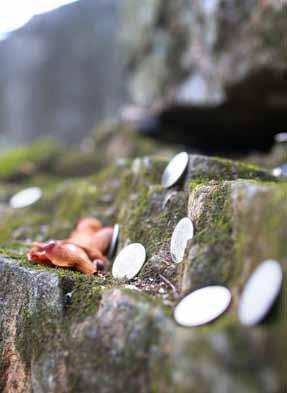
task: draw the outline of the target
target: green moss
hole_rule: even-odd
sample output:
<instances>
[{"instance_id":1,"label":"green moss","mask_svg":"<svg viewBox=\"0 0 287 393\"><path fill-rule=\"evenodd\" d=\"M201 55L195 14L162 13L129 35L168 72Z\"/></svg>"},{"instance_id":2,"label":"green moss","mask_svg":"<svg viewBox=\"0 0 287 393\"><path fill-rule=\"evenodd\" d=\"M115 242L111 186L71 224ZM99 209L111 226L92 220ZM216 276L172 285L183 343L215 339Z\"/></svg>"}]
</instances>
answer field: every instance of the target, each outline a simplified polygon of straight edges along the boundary
<instances>
[{"instance_id":1,"label":"green moss","mask_svg":"<svg viewBox=\"0 0 287 393\"><path fill-rule=\"evenodd\" d=\"M258 239L258 232L262 233L261 239L268 240L277 251L276 257L283 258L287 252L285 242L286 235L285 224L287 216L286 203L287 185L264 183L270 192L255 199L260 206L260 220L253 224L246 218L253 217L254 204L240 222L241 231L234 236L234 218L231 203L231 185L219 180L219 171L217 181L210 182L208 176L204 175L194 178L185 189L178 191L174 201L170 201L168 207L163 208L163 202L167 193L159 184L165 162L157 161L150 164L142 162L132 167L129 162L121 168L114 167L84 180L75 180L56 185L55 189L50 188L40 203L22 211L6 213L0 226L0 236L7 244L0 249L0 254L17 257L22 266L42 271L49 271L58 275L63 295L63 313L48 308L22 309L17 340L17 347L29 369L31 361L40 359L55 351L69 351L69 375L69 387L75 391L80 390L82 373L78 371L82 363L90 366L103 382L107 384L106 375L117 380L122 376L135 380L143 377L143 371L151 368L151 391L164 391L172 382L172 373L181 371L181 357L185 357L186 367L194 370L191 360L202 361L213 366L222 360L210 344L215 334L223 334L232 349L232 356L239 354L241 362L250 361L250 356L242 356L248 346L245 341L238 338L242 332L239 328L234 310L230 309L227 314L211 325L190 331L175 326L170 320L172 309L163 306L159 297L127 290L120 290L125 298L121 304L127 316L124 321L120 320L119 325L123 330L118 348L113 346L113 331L98 323L96 337L72 336L72 328L82 327L87 317L96 315L103 292L108 288L117 288L121 284L111 278L89 277L73 271L31 264L22 256L27 247L26 240L35 237L41 229L43 238L50 236L64 236L71 230L79 216L89 214L114 222L117 218L121 225L121 245L128 241L140 241L147 248L148 260L139 277L143 282L154 275L149 264L151 256L158 255L162 263L170 266L169 245L171 234L178 220L187 214L187 201L190 190L196 194L205 185L213 186L206 198L204 208L196 225L196 234L191 244L199 246L200 252L190 260L187 273L192 279L192 285L225 284L231 286L238 281L240 260L246 255L247 230L251 233L249 237ZM165 326L170 323L167 336L178 338L186 333L187 340L184 346L174 348L171 341L161 339ZM72 304L64 304L64 294L72 292ZM159 353L156 366L152 367L150 361L155 352ZM223 177L238 176L238 169L230 174L223 172ZM251 176L250 167L247 172L239 171L242 175ZM265 334L271 325L259 331ZM105 212L112 207L114 211L109 215ZM172 364L173 357L180 364ZM275 334L279 330L274 329L270 334ZM173 279L178 280L177 271ZM105 200L107 194L111 199ZM277 319L272 321L277 325Z\"/></svg>"},{"instance_id":2,"label":"green moss","mask_svg":"<svg viewBox=\"0 0 287 393\"><path fill-rule=\"evenodd\" d=\"M177 197L169 203L168 207L163 206L167 191L160 186L161 175L166 163L161 161L154 161L151 166L146 167L143 165L135 176L132 171L126 171L120 191L120 196L122 201L119 216L119 221L121 225L121 245L126 244L126 241L133 242L140 242L145 246L147 253L147 261L139 276L142 280L147 280L155 275L149 262L151 257L160 255L160 264L164 267L169 265L170 258L168 246L172 232L178 220L185 216L187 211L187 201L188 195L187 191L178 191ZM174 272L173 279L177 281L177 272Z\"/></svg>"},{"instance_id":3,"label":"green moss","mask_svg":"<svg viewBox=\"0 0 287 393\"><path fill-rule=\"evenodd\" d=\"M274 259L280 262L285 274L287 273L286 263L287 247L286 242L287 230L286 226L287 214L286 197L287 199L287 183L273 184L269 183L266 187L258 186L253 193L253 198L247 199L248 203L245 203L245 209L241 209L237 211L236 224L236 241L237 253L242 262L240 272L238 272L237 285L241 289L246 279L246 272L251 273L259 263L266 259ZM284 325L286 321L282 317L282 307L286 298L287 288L284 283L281 298L270 317L267 323L273 326ZM250 185L244 185L238 198L246 201L246 194L249 194L245 187L250 187ZM248 266L246 266L246 260L248 260Z\"/></svg>"},{"instance_id":4,"label":"green moss","mask_svg":"<svg viewBox=\"0 0 287 393\"><path fill-rule=\"evenodd\" d=\"M47 170L52 167L55 159L58 155L60 151L51 141L41 141L29 146L15 148L1 155L0 180L9 181L14 181L23 179L33 175L37 172Z\"/></svg>"},{"instance_id":5,"label":"green moss","mask_svg":"<svg viewBox=\"0 0 287 393\"><path fill-rule=\"evenodd\" d=\"M208 180L215 180L222 181L240 179L252 179L264 181L272 181L276 180L271 173L264 169L251 164L248 164L237 161L234 161L217 157L207 157L196 155L191 157L193 167L189 177L192 181L192 182L196 181L205 182Z\"/></svg>"},{"instance_id":6,"label":"green moss","mask_svg":"<svg viewBox=\"0 0 287 393\"><path fill-rule=\"evenodd\" d=\"M50 352L63 347L64 338L61 335L61 330L59 322L59 314L45 308L45 309L32 312L29 310L24 310L23 314L19 318L21 322L16 340L16 347L20 354L22 359L25 364L27 369L30 369L31 362L37 360L42 356L46 355Z\"/></svg>"},{"instance_id":7,"label":"green moss","mask_svg":"<svg viewBox=\"0 0 287 393\"><path fill-rule=\"evenodd\" d=\"M95 314L99 305L101 299L103 280L97 277L86 276L82 274L63 269L55 269L36 265L34 269L42 271L50 271L57 274L60 279L60 286L63 291L63 298L64 314L46 305L44 307L40 302L35 310L30 307L21 309L21 314L18 318L20 322L16 343L16 346L28 370L32 361L36 361L50 353L59 350L63 351L69 343L71 331L71 327L74 322L80 323L87 316ZM65 303L65 294L70 291L72 295L70 303ZM32 266L27 263L22 263L28 267Z\"/></svg>"},{"instance_id":8,"label":"green moss","mask_svg":"<svg viewBox=\"0 0 287 393\"><path fill-rule=\"evenodd\" d=\"M116 191L119 185L109 187L108 183L101 187L102 182L96 183L94 177L87 180L72 180L63 182L43 189L44 195L40 201L29 207L21 209L11 209L6 207L0 223L0 242L2 245L17 241L30 243L36 240L41 241L53 238L60 239L67 237L77 221L83 216L95 216L102 220L106 225L115 223L115 216L117 211L115 201ZM110 210L111 204L114 205L114 210ZM109 188L105 194L105 187ZM108 201L104 198L108 196Z\"/></svg>"},{"instance_id":9,"label":"green moss","mask_svg":"<svg viewBox=\"0 0 287 393\"><path fill-rule=\"evenodd\" d=\"M65 324L69 326L73 320L80 321L86 317L95 314L99 305L102 296L103 288L109 288L109 284L105 281L98 277L89 277L82 275L78 275L77 279L69 283L68 287L72 294L71 300L70 304L66 306L65 319ZM64 289L67 284L67 277L65 277L65 280L62 280L62 285Z\"/></svg>"},{"instance_id":10,"label":"green moss","mask_svg":"<svg viewBox=\"0 0 287 393\"><path fill-rule=\"evenodd\" d=\"M179 195L174 209L163 209L153 205L153 199L161 198L161 192L151 188L151 189L141 193L134 207L131 211L127 218L128 222L127 223L128 227L127 229L129 237L132 241L139 241L146 245L147 252L149 257L157 253L161 247L169 241L176 222L186 214L187 196L183 193Z\"/></svg>"},{"instance_id":11,"label":"green moss","mask_svg":"<svg viewBox=\"0 0 287 393\"><path fill-rule=\"evenodd\" d=\"M230 187L226 184L220 184L212 187L205 199L203 211L196 223L196 230L195 235L192 241L192 246L199 246L199 251L191 259L186 269L186 274L191 277L193 287L211 284L225 284L231 281L235 269L234 252L234 241L232 237L232 232L233 226L230 195ZM201 185L193 191L200 192Z\"/></svg>"},{"instance_id":12,"label":"green moss","mask_svg":"<svg viewBox=\"0 0 287 393\"><path fill-rule=\"evenodd\" d=\"M67 151L61 146L59 147L49 140L44 140L30 145L15 148L1 155L0 181L8 182L12 183L19 182L26 185L33 184L40 186L46 186L50 183L54 183L64 178L76 178L85 176L94 175L98 170L102 168L105 163L105 149L94 152L84 152L80 149L72 148Z\"/></svg>"}]
</instances>

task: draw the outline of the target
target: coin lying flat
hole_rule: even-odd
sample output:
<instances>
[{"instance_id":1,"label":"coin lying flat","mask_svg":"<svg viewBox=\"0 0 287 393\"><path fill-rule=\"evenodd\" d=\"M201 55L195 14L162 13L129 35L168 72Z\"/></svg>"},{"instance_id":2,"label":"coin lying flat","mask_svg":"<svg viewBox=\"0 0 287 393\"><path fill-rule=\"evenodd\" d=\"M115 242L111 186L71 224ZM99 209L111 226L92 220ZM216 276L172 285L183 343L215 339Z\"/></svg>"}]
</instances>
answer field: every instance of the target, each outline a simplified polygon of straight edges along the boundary
<instances>
[{"instance_id":1,"label":"coin lying flat","mask_svg":"<svg viewBox=\"0 0 287 393\"><path fill-rule=\"evenodd\" d=\"M144 264L146 257L146 251L143 245L139 243L133 243L124 248L118 255L115 260L112 269L112 274L114 278L120 279L125 278L130 279L136 276L139 272Z\"/></svg>"},{"instance_id":2,"label":"coin lying flat","mask_svg":"<svg viewBox=\"0 0 287 393\"><path fill-rule=\"evenodd\" d=\"M176 322L181 325L187 327L194 327L206 324L214 320L224 313L230 305L231 299L231 292L226 287L220 286L207 286L191 293L182 299L177 305L174 311L174 317Z\"/></svg>"},{"instance_id":3,"label":"coin lying flat","mask_svg":"<svg viewBox=\"0 0 287 393\"><path fill-rule=\"evenodd\" d=\"M31 187L26 189L25 189L17 193L10 199L10 203L9 203L12 208L23 208L31 205L38 201L42 196L42 190L38 187Z\"/></svg>"},{"instance_id":4,"label":"coin lying flat","mask_svg":"<svg viewBox=\"0 0 287 393\"><path fill-rule=\"evenodd\" d=\"M114 227L112 239L109 247L108 254L108 258L112 258L115 254L118 242L120 227L118 224L115 224Z\"/></svg>"},{"instance_id":5,"label":"coin lying flat","mask_svg":"<svg viewBox=\"0 0 287 393\"><path fill-rule=\"evenodd\" d=\"M244 287L240 300L238 313L241 323L248 326L253 326L261 322L268 313L272 307L281 290L283 277L282 269L279 263L274 260L266 260L260 264L257 268L251 275Z\"/></svg>"},{"instance_id":6,"label":"coin lying flat","mask_svg":"<svg viewBox=\"0 0 287 393\"><path fill-rule=\"evenodd\" d=\"M182 262L187 244L188 241L193 238L194 234L194 227L192 222L187 216L179 221L174 230L171 238L170 247L170 251L173 262L178 263Z\"/></svg>"},{"instance_id":7,"label":"coin lying flat","mask_svg":"<svg viewBox=\"0 0 287 393\"><path fill-rule=\"evenodd\" d=\"M189 156L186 152L182 152L173 157L172 159L167 166L164 171L162 177L162 185L164 188L168 188L174 185L180 180L187 168L189 160Z\"/></svg>"}]
</instances>

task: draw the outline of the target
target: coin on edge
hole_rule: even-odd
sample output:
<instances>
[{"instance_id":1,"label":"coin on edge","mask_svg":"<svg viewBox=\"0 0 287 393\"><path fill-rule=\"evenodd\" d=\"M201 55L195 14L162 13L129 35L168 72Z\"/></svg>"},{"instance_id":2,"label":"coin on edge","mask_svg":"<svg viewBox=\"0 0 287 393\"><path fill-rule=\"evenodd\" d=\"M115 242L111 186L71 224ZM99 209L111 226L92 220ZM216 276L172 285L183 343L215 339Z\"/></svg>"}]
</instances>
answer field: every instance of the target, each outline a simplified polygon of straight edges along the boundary
<instances>
[{"instance_id":1,"label":"coin on edge","mask_svg":"<svg viewBox=\"0 0 287 393\"><path fill-rule=\"evenodd\" d=\"M231 302L231 293L228 288L221 286L217 286L208 286L197 290L184 297L177 305L174 311L174 317L176 322L180 325L186 327L194 327L206 324L216 319L226 311Z\"/></svg>"},{"instance_id":2,"label":"coin on edge","mask_svg":"<svg viewBox=\"0 0 287 393\"><path fill-rule=\"evenodd\" d=\"M287 177L287 163L286 163L284 164L283 164L279 167L274 168L272 172L273 176L278 177Z\"/></svg>"},{"instance_id":3,"label":"coin on edge","mask_svg":"<svg viewBox=\"0 0 287 393\"><path fill-rule=\"evenodd\" d=\"M186 170L188 165L189 159L189 155L185 152L181 152L171 159L171 160L165 169L162 176L162 185L164 188L168 188L174 185L179 181Z\"/></svg>"},{"instance_id":4,"label":"coin on edge","mask_svg":"<svg viewBox=\"0 0 287 393\"><path fill-rule=\"evenodd\" d=\"M109 247L108 254L108 258L112 258L115 254L118 242L119 235L120 229L120 228L119 224L115 224L114 226L112 239Z\"/></svg>"},{"instance_id":5,"label":"coin on edge","mask_svg":"<svg viewBox=\"0 0 287 393\"><path fill-rule=\"evenodd\" d=\"M173 262L178 263L182 262L187 244L188 241L193 238L194 234L194 226L191 220L187 216L179 221L174 230L171 238L170 247L170 251Z\"/></svg>"},{"instance_id":6,"label":"coin on edge","mask_svg":"<svg viewBox=\"0 0 287 393\"><path fill-rule=\"evenodd\" d=\"M11 198L9 203L12 208L23 208L31 205L38 201L42 196L43 194L42 190L38 187L29 187L31 188L24 189L17 193Z\"/></svg>"},{"instance_id":7,"label":"coin on edge","mask_svg":"<svg viewBox=\"0 0 287 393\"><path fill-rule=\"evenodd\" d=\"M146 251L143 245L139 243L133 243L124 248L118 255L113 263L112 272L113 277L119 279L125 278L130 279L136 276L139 272L144 264L146 257Z\"/></svg>"},{"instance_id":8,"label":"coin on edge","mask_svg":"<svg viewBox=\"0 0 287 393\"><path fill-rule=\"evenodd\" d=\"M287 141L287 134L286 132L282 132L275 135L275 142L280 143L286 143Z\"/></svg>"},{"instance_id":9,"label":"coin on edge","mask_svg":"<svg viewBox=\"0 0 287 393\"><path fill-rule=\"evenodd\" d=\"M240 321L243 325L253 326L261 322L271 309L280 292L282 286L283 276L281 265L276 260L266 260L261 263L251 275L247 281L243 289L240 300L238 313Z\"/></svg>"},{"instance_id":10,"label":"coin on edge","mask_svg":"<svg viewBox=\"0 0 287 393\"><path fill-rule=\"evenodd\" d=\"M279 167L277 167L273 169L272 172L273 176L278 177L280 177L282 174L282 169Z\"/></svg>"}]
</instances>

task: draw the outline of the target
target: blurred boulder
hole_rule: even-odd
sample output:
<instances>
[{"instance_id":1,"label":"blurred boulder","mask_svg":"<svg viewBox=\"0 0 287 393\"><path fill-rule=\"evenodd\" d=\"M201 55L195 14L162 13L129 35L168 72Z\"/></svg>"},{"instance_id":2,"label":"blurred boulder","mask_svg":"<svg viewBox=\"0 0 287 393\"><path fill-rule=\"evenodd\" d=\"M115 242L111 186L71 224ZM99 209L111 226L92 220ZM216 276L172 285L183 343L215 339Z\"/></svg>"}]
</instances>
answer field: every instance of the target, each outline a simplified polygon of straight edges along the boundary
<instances>
[{"instance_id":1,"label":"blurred boulder","mask_svg":"<svg viewBox=\"0 0 287 393\"><path fill-rule=\"evenodd\" d=\"M113 0L103 1L81 0L48 13L36 16L26 25L12 34L5 40L0 43L0 133L5 133L5 140L30 141L39 136L49 135L65 141L65 143L79 142L97 122L107 117L113 117L124 95L120 85L121 80L119 76L121 68L120 52L117 40L118 13L119 3Z\"/></svg>"},{"instance_id":2,"label":"blurred boulder","mask_svg":"<svg viewBox=\"0 0 287 393\"><path fill-rule=\"evenodd\" d=\"M208 154L244 154L259 150L267 150L273 145L274 134L286 129L287 88L287 69L285 43L284 38L287 32L286 16L287 6L284 2L275 1L231 0L183 1L161 0L145 2L127 0L125 12L126 20L123 36L126 46L128 65L128 86L131 99L134 104L148 108L146 116L140 120L138 127L140 131L156 138L184 144Z\"/></svg>"},{"instance_id":3,"label":"blurred boulder","mask_svg":"<svg viewBox=\"0 0 287 393\"><path fill-rule=\"evenodd\" d=\"M280 1L230 0L185 1L159 0L140 2L133 0L126 0L125 5L126 22L123 34L127 48L130 74L129 89L133 101L142 105L151 105L164 97L168 100L202 106L217 105L231 99L241 103L247 102L251 104L260 102L268 108L287 107L286 53L284 37L287 31L286 16L287 5Z\"/></svg>"}]
</instances>

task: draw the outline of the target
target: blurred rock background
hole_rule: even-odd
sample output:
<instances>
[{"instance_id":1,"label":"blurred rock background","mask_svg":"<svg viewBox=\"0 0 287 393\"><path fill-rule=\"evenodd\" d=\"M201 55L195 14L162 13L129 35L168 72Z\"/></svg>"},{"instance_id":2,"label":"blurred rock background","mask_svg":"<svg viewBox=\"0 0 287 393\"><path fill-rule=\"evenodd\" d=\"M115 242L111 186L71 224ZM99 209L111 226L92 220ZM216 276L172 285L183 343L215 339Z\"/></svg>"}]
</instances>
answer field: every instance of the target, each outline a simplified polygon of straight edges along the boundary
<instances>
[{"instance_id":1,"label":"blurred rock background","mask_svg":"<svg viewBox=\"0 0 287 393\"><path fill-rule=\"evenodd\" d=\"M170 100L192 104L215 105L226 100L234 99L242 103L258 101L270 106L287 106L286 53L286 4L282 1L242 0L209 0L149 1L139 2L128 0L126 13L125 36L129 46L130 75L129 86L131 95L136 102L147 105L151 102L165 97Z\"/></svg>"},{"instance_id":2,"label":"blurred rock background","mask_svg":"<svg viewBox=\"0 0 287 393\"><path fill-rule=\"evenodd\" d=\"M113 116L124 96L124 88L120 76L122 65L118 34L120 2L112 0L83 0L59 8L51 12L36 16L26 25L12 34L0 43L0 131L4 143L13 142L30 142L36 137L55 137L65 143L78 143L89 132L96 122Z\"/></svg>"},{"instance_id":3,"label":"blurred rock background","mask_svg":"<svg viewBox=\"0 0 287 393\"><path fill-rule=\"evenodd\" d=\"M106 119L117 118L119 112L127 104L134 104L149 108L162 108L168 105L181 104L208 107L231 101L250 109L256 107L259 111L285 110L287 106L286 50L287 16L286 2L279 0L144 0L81 0L45 14L36 16L28 23L0 43L0 131L2 147L13 142L28 142L39 136L55 137L66 143L78 143L96 126Z\"/></svg>"}]
</instances>

